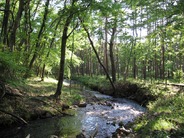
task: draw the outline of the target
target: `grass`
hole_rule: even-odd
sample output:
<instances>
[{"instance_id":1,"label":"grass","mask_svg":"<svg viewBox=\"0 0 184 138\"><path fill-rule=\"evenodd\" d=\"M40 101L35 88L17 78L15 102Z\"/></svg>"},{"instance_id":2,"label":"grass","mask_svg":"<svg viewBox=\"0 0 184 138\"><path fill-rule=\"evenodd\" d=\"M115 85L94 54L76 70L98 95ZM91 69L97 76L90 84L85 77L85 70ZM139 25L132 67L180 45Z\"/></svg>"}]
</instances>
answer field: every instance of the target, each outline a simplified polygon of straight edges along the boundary
<instances>
[{"instance_id":1,"label":"grass","mask_svg":"<svg viewBox=\"0 0 184 138\"><path fill-rule=\"evenodd\" d=\"M137 120L134 125L134 128L141 136L146 137L161 138L174 136L177 137L184 136L183 129L184 131L184 125L183 127L184 119L184 98L183 94L176 94L178 95L171 96L163 99L163 97L153 102L148 105L148 113L147 113L142 117Z\"/></svg>"},{"instance_id":2,"label":"grass","mask_svg":"<svg viewBox=\"0 0 184 138\"><path fill-rule=\"evenodd\" d=\"M111 86L110 85L109 81L104 77L106 76L91 76L93 77L89 76L77 76L79 77L75 77L74 79L89 87L90 88L97 89L105 86L107 87Z\"/></svg>"},{"instance_id":3,"label":"grass","mask_svg":"<svg viewBox=\"0 0 184 138\"><path fill-rule=\"evenodd\" d=\"M49 96L54 94L56 90L57 84L57 80L56 80L52 78L45 78L45 80L44 81L40 81L40 78L30 78L30 79L18 82L9 82L9 83L12 87L17 88L25 93L30 96ZM62 90L61 96L60 97L63 103L70 103L70 105L73 104L74 101L78 100L78 102L84 100L82 96L80 95L81 87L78 85L72 85L72 87L70 87L64 83Z\"/></svg>"},{"instance_id":4,"label":"grass","mask_svg":"<svg viewBox=\"0 0 184 138\"><path fill-rule=\"evenodd\" d=\"M23 119L28 120L36 119L42 117L43 114L56 115L60 114L60 112L63 112L62 106L65 105L71 105L82 102L86 99L81 95L81 87L76 85L74 85L71 87L67 86L63 86L60 102L55 100L49 96L55 94L57 84L57 80L50 78L44 79L46 80L41 82L39 78L31 78L27 80L17 81L10 81L8 84L10 87L18 89L23 95L22 97L12 96L6 96L1 99L0 104L0 109L2 109L6 111L16 115L23 118ZM0 124L3 126L9 126L15 123L17 123L15 118L1 112L0 113Z\"/></svg>"},{"instance_id":5,"label":"grass","mask_svg":"<svg viewBox=\"0 0 184 138\"><path fill-rule=\"evenodd\" d=\"M134 130L140 137L149 138L158 138L179 137L183 137L184 135L184 91L178 87L168 85L167 87L163 84L159 84L158 81L146 81L129 79L128 81L132 83L136 83L140 88L146 88L148 93L158 98L154 101L150 101L147 105L147 113L146 113L135 121L134 125L132 126ZM84 76L86 77L80 77L79 80L85 84L89 85L87 86L94 85L100 85L100 87L106 87L108 82L105 81L103 77L92 77L88 77ZM174 82L171 79L170 82Z\"/></svg>"},{"instance_id":6,"label":"grass","mask_svg":"<svg viewBox=\"0 0 184 138\"><path fill-rule=\"evenodd\" d=\"M142 116L136 120L133 126L134 131L141 137L148 138L159 138L176 137L180 137L184 136L184 92L177 87L169 86L165 87L165 85L156 83L148 83L144 81L136 81L131 80L131 82L138 84L139 87L149 89L149 93L157 97L156 101L151 101L147 106L148 111ZM40 112L44 110L52 114L57 114L57 110L54 109L53 106L60 110L61 108L61 104L66 104L70 105L82 102L86 99L81 95L82 88L78 85L73 85L72 87L64 86L62 91L61 98L61 103L55 103L57 102L48 98L51 95L55 93L57 82L56 80L49 78L42 82L37 78L31 78L31 79L19 82L10 82L11 86L20 90L24 93L24 98L20 98L4 97L1 102L0 107L10 112L15 113L27 119L31 117L31 113L35 111ZM109 87L109 82L102 76L89 77L85 76L86 77L82 77L76 78L88 86L97 87ZM0 124L6 123L13 124L11 123L16 122L16 120L5 114L0 114ZM49 104L43 104L45 103L38 101L41 100Z\"/></svg>"},{"instance_id":7,"label":"grass","mask_svg":"<svg viewBox=\"0 0 184 138\"><path fill-rule=\"evenodd\" d=\"M130 79L129 81L139 84L139 86L148 88L150 93L155 96L158 97L155 101L150 101L147 107L148 110L146 114L137 119L133 127L135 132L137 132L140 137L151 138L158 138L179 137L183 137L184 135L184 93L183 89L180 88L175 86L161 84L160 82L162 82L161 80L157 81L157 80L151 82L151 81L134 80ZM178 81L172 80L167 81L170 82L176 82Z\"/></svg>"},{"instance_id":8,"label":"grass","mask_svg":"<svg viewBox=\"0 0 184 138\"><path fill-rule=\"evenodd\" d=\"M147 105L148 111L145 115L140 118L135 122L134 127L135 131L139 133L142 137L155 138L177 137L179 137L184 136L184 108L184 93L178 91L180 90L172 86L166 87L166 89L164 85L153 84L150 88L150 90L154 93L158 95L158 96L157 100L151 102Z\"/></svg>"}]
</instances>

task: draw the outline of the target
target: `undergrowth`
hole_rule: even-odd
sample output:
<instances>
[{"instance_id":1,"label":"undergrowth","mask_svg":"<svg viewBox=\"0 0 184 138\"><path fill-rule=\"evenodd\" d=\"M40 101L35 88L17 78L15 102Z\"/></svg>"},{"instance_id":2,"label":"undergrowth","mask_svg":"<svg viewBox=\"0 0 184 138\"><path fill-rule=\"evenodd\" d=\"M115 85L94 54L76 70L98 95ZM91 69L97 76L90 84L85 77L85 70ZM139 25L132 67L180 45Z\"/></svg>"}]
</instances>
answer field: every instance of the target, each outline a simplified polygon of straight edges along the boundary
<instances>
[{"instance_id":1,"label":"undergrowth","mask_svg":"<svg viewBox=\"0 0 184 138\"><path fill-rule=\"evenodd\" d=\"M158 138L171 137L179 137L184 136L184 111L184 97L183 93L180 93L175 95L164 97L159 97L156 101L152 102L148 105L148 111L145 115L138 119L135 123L134 128L141 136L148 137Z\"/></svg>"},{"instance_id":2,"label":"undergrowth","mask_svg":"<svg viewBox=\"0 0 184 138\"><path fill-rule=\"evenodd\" d=\"M159 83L162 81L146 81L129 79L128 81L132 83L136 84L141 88L147 88L145 89L149 91L144 91L156 97L157 97L154 101L150 101L147 105L147 112L142 116L137 119L132 127L139 137L150 138L166 138L170 137L174 138L179 137L183 137L184 135L184 94L183 89L180 88L175 86L167 85ZM106 87L108 82L105 81L105 78L101 77L88 77L84 76L86 77L80 77L79 80L83 83L89 85L87 86L94 85L100 85L100 87ZM116 83L122 82L121 80ZM169 81L172 82L174 81Z\"/></svg>"},{"instance_id":3,"label":"undergrowth","mask_svg":"<svg viewBox=\"0 0 184 138\"><path fill-rule=\"evenodd\" d=\"M17 96L12 96L6 95L1 99L0 100L0 109L15 115L21 117L26 120L33 120L42 117L43 114L47 116L53 116L61 114L63 110L63 105L68 106L79 103L84 101L84 97L81 94L81 88L78 86L73 86L71 87L67 86L63 86L62 92L60 97L61 101L56 101L51 95L55 94L57 84L57 80L50 78L46 78L45 81L40 81L40 79L38 78L29 78L31 79L14 82L10 80L7 85L12 88L15 89L19 90L19 91L22 95L21 97ZM4 127L6 126L8 127L19 122L13 117L2 112L0 112L0 125Z\"/></svg>"},{"instance_id":4,"label":"undergrowth","mask_svg":"<svg viewBox=\"0 0 184 138\"><path fill-rule=\"evenodd\" d=\"M95 89L93 90L98 90L98 89L103 87L106 86L104 87L109 87L110 85L109 81L104 77L106 76L76 76L78 77L74 77L74 80L78 81L90 88Z\"/></svg>"}]
</instances>

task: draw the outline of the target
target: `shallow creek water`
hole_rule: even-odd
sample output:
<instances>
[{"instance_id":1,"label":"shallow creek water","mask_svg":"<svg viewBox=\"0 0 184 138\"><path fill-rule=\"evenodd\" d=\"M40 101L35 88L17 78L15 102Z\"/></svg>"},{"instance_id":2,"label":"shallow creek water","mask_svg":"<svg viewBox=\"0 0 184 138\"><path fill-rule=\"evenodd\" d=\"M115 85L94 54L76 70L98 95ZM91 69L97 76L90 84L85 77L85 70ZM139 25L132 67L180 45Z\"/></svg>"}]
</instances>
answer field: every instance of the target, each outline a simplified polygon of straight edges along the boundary
<instances>
[{"instance_id":1,"label":"shallow creek water","mask_svg":"<svg viewBox=\"0 0 184 138\"><path fill-rule=\"evenodd\" d=\"M87 138L91 136L95 132L97 133L95 137L98 138L102 138L111 137L113 132L118 128L118 123L122 121L124 125L125 124L132 121L137 117L145 112L146 109L134 102L126 99L118 98L113 98L113 97L101 94L99 92L86 90L86 91L100 100L100 102L89 104L83 108L78 108L74 111L76 116L70 116L53 118L43 119L31 122L27 126L5 130L0 133L1 138L38 138L49 138L52 136L56 136L66 138L75 138L75 136L81 132L83 132Z\"/></svg>"}]
</instances>

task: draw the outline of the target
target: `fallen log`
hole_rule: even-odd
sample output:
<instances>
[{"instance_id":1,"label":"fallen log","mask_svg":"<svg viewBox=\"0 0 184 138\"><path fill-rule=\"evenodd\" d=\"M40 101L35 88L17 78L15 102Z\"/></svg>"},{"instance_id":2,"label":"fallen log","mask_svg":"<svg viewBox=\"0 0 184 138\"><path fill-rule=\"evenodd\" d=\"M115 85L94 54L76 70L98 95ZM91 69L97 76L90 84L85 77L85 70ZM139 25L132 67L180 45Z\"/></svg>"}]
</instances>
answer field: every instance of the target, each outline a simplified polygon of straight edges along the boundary
<instances>
[{"instance_id":1,"label":"fallen log","mask_svg":"<svg viewBox=\"0 0 184 138\"><path fill-rule=\"evenodd\" d=\"M24 124L28 124L23 118L19 117L16 115L8 112L1 109L0 108L0 112L7 114L17 119Z\"/></svg>"},{"instance_id":2,"label":"fallen log","mask_svg":"<svg viewBox=\"0 0 184 138\"><path fill-rule=\"evenodd\" d=\"M162 82L156 84L164 84L174 86L180 87L184 87L184 84L182 83L160 83Z\"/></svg>"}]
</instances>

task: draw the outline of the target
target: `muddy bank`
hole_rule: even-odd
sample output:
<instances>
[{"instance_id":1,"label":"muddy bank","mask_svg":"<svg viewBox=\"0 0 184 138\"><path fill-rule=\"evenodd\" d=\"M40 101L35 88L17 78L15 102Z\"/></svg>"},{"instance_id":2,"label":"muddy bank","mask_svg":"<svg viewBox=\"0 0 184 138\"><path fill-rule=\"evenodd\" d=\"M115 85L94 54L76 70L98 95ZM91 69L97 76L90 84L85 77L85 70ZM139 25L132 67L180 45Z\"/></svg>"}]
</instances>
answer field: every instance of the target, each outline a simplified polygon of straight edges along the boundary
<instances>
[{"instance_id":1,"label":"muddy bank","mask_svg":"<svg viewBox=\"0 0 184 138\"><path fill-rule=\"evenodd\" d=\"M113 98L113 97L101 94L99 92L86 89L82 92L86 99L86 103L84 107L84 103L81 108L75 107L77 108L70 109L75 112L75 116L69 116L57 117L35 120L37 121L30 121L26 126L0 131L0 137L13 137L11 138L18 137L28 137L26 136L35 137L49 137L53 136L60 137L74 138L75 137L84 136L85 138L96 137L96 138L115 137L120 134L115 132L121 125L121 128L130 122L131 122L136 118L144 113L146 109L142 107L133 101L120 98ZM121 133L126 133L126 136L132 136L133 134L130 128L126 128L124 129L120 129Z\"/></svg>"},{"instance_id":2,"label":"muddy bank","mask_svg":"<svg viewBox=\"0 0 184 138\"><path fill-rule=\"evenodd\" d=\"M61 101L57 101L51 96L38 95L26 92L18 88L14 88L8 85L3 85L1 84L0 91L0 129L2 129L17 126L28 125L29 121L41 119L51 118L57 116L62 116L69 115L64 111L70 107Z\"/></svg>"},{"instance_id":3,"label":"muddy bank","mask_svg":"<svg viewBox=\"0 0 184 138\"><path fill-rule=\"evenodd\" d=\"M85 85L89 87L93 90L98 91L103 94L111 95L112 96L122 98L126 98L135 101L141 105L144 106L146 106L149 101L153 101L156 100L157 97L151 94L150 90L147 88L134 83L127 82L123 83L124 82L119 82L115 83L115 87L116 89L115 94L113 94L113 90L111 86L104 84L104 85L99 83L95 85L93 82L92 86L90 83L86 82L81 82Z\"/></svg>"}]
</instances>

